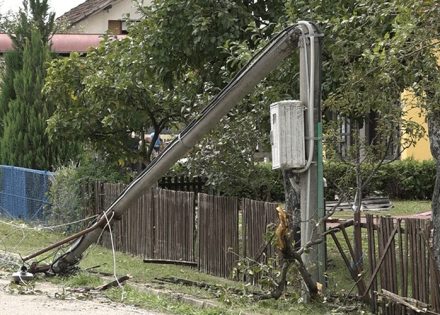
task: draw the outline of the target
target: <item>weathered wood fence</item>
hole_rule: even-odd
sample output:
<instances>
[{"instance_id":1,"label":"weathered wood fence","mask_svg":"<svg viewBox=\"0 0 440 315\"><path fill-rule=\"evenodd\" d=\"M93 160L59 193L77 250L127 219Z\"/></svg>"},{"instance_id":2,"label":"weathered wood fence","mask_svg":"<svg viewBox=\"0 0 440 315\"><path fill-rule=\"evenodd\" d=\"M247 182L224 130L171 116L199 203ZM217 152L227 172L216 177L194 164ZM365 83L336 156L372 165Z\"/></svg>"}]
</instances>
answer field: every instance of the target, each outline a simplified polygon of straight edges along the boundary
<instances>
[{"instance_id":1,"label":"weathered wood fence","mask_svg":"<svg viewBox=\"0 0 440 315\"><path fill-rule=\"evenodd\" d=\"M179 191L188 191L196 193L207 193L206 179L202 177L176 176L164 176L159 180L158 185L160 188Z\"/></svg>"},{"instance_id":2,"label":"weathered wood fence","mask_svg":"<svg viewBox=\"0 0 440 315\"><path fill-rule=\"evenodd\" d=\"M379 310L384 314L401 314L407 312L416 314L414 310L402 305L399 301L412 301L407 304L413 304L420 309L427 308L431 311L440 312L439 275L435 263L430 243L431 238L432 224L431 220L423 220L410 218L398 219L381 217L376 219L371 215L367 215L368 257L370 268L369 281L367 285L370 285L371 302L372 310ZM379 297L382 302L377 302Z\"/></svg>"},{"instance_id":3,"label":"weathered wood fence","mask_svg":"<svg viewBox=\"0 0 440 315\"><path fill-rule=\"evenodd\" d=\"M237 198L215 196L199 193L196 199L193 192L170 191L156 188L147 191L137 200L130 207L113 226L114 244L117 250L136 255L148 260L183 262L197 266L200 271L223 277L230 277L234 266L240 257L264 263L270 257L274 255L274 250L264 237L268 224L277 222L276 208L278 204ZM363 259L364 267L363 271L357 268L350 240L345 229L349 224L342 224L325 232L333 238L354 280L357 284L359 293L371 306L372 311L384 314L416 314L404 305L405 301L422 309L426 308L435 313L440 313L440 275L435 266L430 243L432 239L432 221L408 218L398 219L366 215L366 222L362 223L366 246ZM100 213L108 207L123 189L122 185L96 183L89 187L92 193L91 213ZM101 241L104 246L111 247L109 231L105 231ZM336 235L341 232L348 248L347 256Z\"/></svg>"},{"instance_id":4,"label":"weathered wood fence","mask_svg":"<svg viewBox=\"0 0 440 315\"><path fill-rule=\"evenodd\" d=\"M154 188L144 193L138 200L131 204L129 209L112 225L113 239L116 250L142 257L147 260L158 261L171 261L189 263L198 266L200 271L218 276L231 277L232 270L239 258L248 257L252 259L264 262L267 255L272 255L273 250L272 246L266 246L266 241L263 237L268 224L276 222L276 208L277 204L230 197L215 196L199 193L195 199L193 192L174 191ZM106 209L118 196L123 189L123 185L113 184L96 183L89 186L89 193L92 197L89 214L100 213ZM111 247L111 241L109 231L105 231L101 239L101 244L107 247ZM197 206L193 201L197 199Z\"/></svg>"},{"instance_id":5,"label":"weathered wood fence","mask_svg":"<svg viewBox=\"0 0 440 315\"><path fill-rule=\"evenodd\" d=\"M375 217L371 215L366 215L366 222L361 225L365 228L366 249L364 247L363 271L359 266L359 262L355 262L353 250L345 228L353 224L342 223L337 227L330 229L327 233L331 235L352 276L358 288L358 292L365 302L370 304L372 312L388 315L425 313L430 314L440 314L440 275L435 263L431 245L432 237L432 221L410 218ZM351 258L347 256L336 235L340 230Z\"/></svg>"}]
</instances>

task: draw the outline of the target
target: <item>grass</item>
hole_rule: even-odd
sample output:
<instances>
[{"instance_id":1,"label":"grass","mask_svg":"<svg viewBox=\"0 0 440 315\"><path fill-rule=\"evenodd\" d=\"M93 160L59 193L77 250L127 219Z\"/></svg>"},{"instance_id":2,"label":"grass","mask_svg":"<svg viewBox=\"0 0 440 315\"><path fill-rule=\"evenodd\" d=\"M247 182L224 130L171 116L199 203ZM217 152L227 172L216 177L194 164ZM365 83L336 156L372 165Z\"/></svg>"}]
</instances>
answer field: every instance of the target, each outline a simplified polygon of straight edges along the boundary
<instances>
[{"instance_id":1,"label":"grass","mask_svg":"<svg viewBox=\"0 0 440 315\"><path fill-rule=\"evenodd\" d=\"M200 273L189 267L143 263L140 258L121 253L116 253L116 272L118 276L129 274L133 277L123 289L115 288L104 292L105 296L114 301L126 303L150 310L154 310L171 314L282 314L325 314L330 312L331 308L320 302L309 304L298 303L300 296L291 287L288 295L277 300L255 301L247 296L231 293L227 288L235 288L245 292L258 289L241 283ZM0 248L7 252L19 253L24 256L63 238L65 235L44 230L31 228L20 222L6 222L0 220ZM327 293L335 293L343 296L352 289L354 284L343 261L331 239L328 240L328 247L329 267L327 272L328 286ZM94 266L93 270L102 272L113 273L113 255L111 251L95 244L86 253L80 264L83 271ZM95 274L84 271L68 278L56 277L49 280L65 287L94 287L103 284L103 280ZM427 211L431 208L429 201L395 201L393 210L373 213L380 215L407 215ZM175 293L184 294L203 301L209 300L215 302L216 307L199 307L166 295L153 294L146 289L146 285ZM171 284L157 283L155 279L169 276L218 285L219 289L215 291L210 291L197 288ZM346 211L336 213L336 217L351 218L354 213ZM45 261L49 261L54 257L50 254ZM352 229L346 229L351 237Z\"/></svg>"},{"instance_id":2,"label":"grass","mask_svg":"<svg viewBox=\"0 0 440 315\"><path fill-rule=\"evenodd\" d=\"M242 290L244 294L248 290L259 290L255 287L249 287L242 283L201 273L189 267L173 265L145 264L140 258L121 253L116 253L116 272L118 276L129 274L133 277L122 289L116 287L103 293L111 300L138 306L149 310L153 310L170 314L281 314L323 314L328 313L329 309L325 304L318 302L306 305L298 302L299 295L294 292L278 300L256 301L245 295L238 295L228 290L228 288L234 288ZM4 253L15 253L23 256L32 253L65 237L65 235L27 226L21 222L0 220L0 244L3 249ZM113 256L112 251L94 244L86 253L80 264L82 270L93 267L94 271L113 273ZM58 277L50 278L50 281L64 287L97 287L110 279L103 280L94 273L83 271L75 275L68 277ZM219 286L218 291L212 291L180 285L168 284L157 284L155 278L171 276L196 281L200 281ZM213 301L218 307L201 307L179 300L175 296L157 295L146 289L146 285L174 293L186 295L201 301ZM16 271L17 267L10 268L1 263L2 256L0 259L0 269ZM44 261L50 262L55 254L49 254ZM44 281L40 277L38 281Z\"/></svg>"},{"instance_id":3,"label":"grass","mask_svg":"<svg viewBox=\"0 0 440 315\"><path fill-rule=\"evenodd\" d=\"M167 277L175 277L213 284L220 286L219 290L215 292L180 285L162 284L162 288L194 297L201 300L210 299L219 304L218 308L199 309L181 302L176 302L160 296L148 294L139 290L139 286L126 286L123 293L120 289L109 290L108 297L115 301L120 301L123 294L126 294L125 299L126 303L173 314L264 314L303 314L306 310L310 314L325 314L329 309L319 303L307 305L297 303L299 296L293 296L276 301L272 300L255 302L250 298L231 293L226 289L231 288L241 289L244 293L247 289L258 290L257 288L249 288L243 283L200 273L189 267L171 265L149 264L142 263L138 257L134 257L121 253L116 253L117 274L129 274L134 277L132 281L138 284L149 283L154 283L156 278ZM94 246L80 264L81 268L89 268L100 264L99 271L113 273L112 251L99 246Z\"/></svg>"},{"instance_id":4,"label":"grass","mask_svg":"<svg viewBox=\"0 0 440 315\"><path fill-rule=\"evenodd\" d=\"M423 200L421 201L392 201L393 206L390 210L376 211L363 211L362 214L370 214L382 216L403 216L414 215L414 214L426 212L431 210L431 201ZM338 211L332 216L335 218L348 219L353 217L353 211Z\"/></svg>"}]
</instances>

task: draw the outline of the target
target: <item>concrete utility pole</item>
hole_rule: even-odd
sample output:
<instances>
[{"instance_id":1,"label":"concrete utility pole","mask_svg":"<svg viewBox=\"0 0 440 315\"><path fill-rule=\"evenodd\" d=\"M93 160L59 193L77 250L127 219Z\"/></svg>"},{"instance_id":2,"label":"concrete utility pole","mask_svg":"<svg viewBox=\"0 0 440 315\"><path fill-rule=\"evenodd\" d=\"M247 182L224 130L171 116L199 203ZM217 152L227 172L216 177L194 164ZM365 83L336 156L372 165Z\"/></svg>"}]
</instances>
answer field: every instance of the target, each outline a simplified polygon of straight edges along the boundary
<instances>
[{"instance_id":1,"label":"concrete utility pole","mask_svg":"<svg viewBox=\"0 0 440 315\"><path fill-rule=\"evenodd\" d=\"M300 99L307 108L313 109L313 121L309 120L306 124L306 135L314 134L313 139L305 139L308 141L313 141L313 152L310 167L300 175L301 197L301 241L302 247L323 232L324 228L322 224L317 227L319 220L325 216L323 188L322 134L321 107L321 34L315 25L309 22L298 22L305 35L299 42L300 48ZM325 260L325 243L324 242L311 248L308 253L304 253L302 258L312 277L317 282L324 283ZM309 129L313 127L313 132Z\"/></svg>"},{"instance_id":2,"label":"concrete utility pole","mask_svg":"<svg viewBox=\"0 0 440 315\"><path fill-rule=\"evenodd\" d=\"M296 203L294 204L287 204L286 208L292 217L291 228L294 234L299 228L301 236L301 247L307 247L302 256L303 262L314 283L324 283L325 258L325 243L313 246L309 246L319 239L324 229L322 220L325 216L323 189L322 132L321 115L321 35L316 26L310 22L300 21L297 26L301 31L301 36L297 42L300 49L300 100L288 100L277 102L271 105L272 169L282 169L286 188L286 203ZM295 234L294 238L295 242L299 241ZM308 294L304 294L304 298L308 299Z\"/></svg>"},{"instance_id":3,"label":"concrete utility pole","mask_svg":"<svg viewBox=\"0 0 440 315\"><path fill-rule=\"evenodd\" d=\"M85 250L97 240L110 221L120 219L122 214L129 209L130 204L134 201L147 189L153 185L208 132L213 129L223 116L285 59L289 57L299 45L301 67L300 72L302 105L296 107L293 118L299 118L306 126L306 146L304 146L304 127L297 133L282 133L288 140L283 143L303 141L301 149L291 151L300 163L294 163L282 168L291 169L300 177L301 195L301 244L306 244L322 232L316 228L319 219L324 216L322 162L320 91L321 67L321 35L315 25L301 20L298 24L287 28L274 37L233 79L205 108L196 119L192 121L138 177L133 181L92 225L83 231L69 237L35 253L24 257L22 261L27 261L67 242L74 241L70 249L53 263L49 268L55 273L65 273L79 263ZM325 244L321 244L303 255L303 259L314 281L323 282ZM308 108L305 120L304 118L303 105ZM285 154L278 154L284 158Z\"/></svg>"}]
</instances>

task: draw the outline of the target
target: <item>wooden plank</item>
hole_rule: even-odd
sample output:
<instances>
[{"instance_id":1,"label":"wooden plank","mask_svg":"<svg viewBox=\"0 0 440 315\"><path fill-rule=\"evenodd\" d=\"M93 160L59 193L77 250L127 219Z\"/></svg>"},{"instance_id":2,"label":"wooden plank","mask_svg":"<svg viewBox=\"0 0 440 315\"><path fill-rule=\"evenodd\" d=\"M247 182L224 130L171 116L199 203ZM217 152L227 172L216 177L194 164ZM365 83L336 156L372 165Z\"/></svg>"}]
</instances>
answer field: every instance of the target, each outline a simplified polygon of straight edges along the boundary
<instances>
[{"instance_id":1,"label":"wooden plank","mask_svg":"<svg viewBox=\"0 0 440 315\"><path fill-rule=\"evenodd\" d=\"M344 227L341 227L341 231L343 235L352 260L355 261L356 257L350 241ZM358 284L359 295L364 297L365 287L365 283L363 279L358 276L357 276L357 280L355 280ZM355 263L353 267L354 272L356 272L356 276L357 275L360 275L362 272L359 265Z\"/></svg>"},{"instance_id":2,"label":"wooden plank","mask_svg":"<svg viewBox=\"0 0 440 315\"><path fill-rule=\"evenodd\" d=\"M390 247L395 235L397 231L398 226L397 225L391 233L387 242L387 243L384 248L382 254L376 267L372 275L372 277L366 288L364 295L368 294L368 293L371 288L372 284L378 273L379 269L381 266L384 260L389 248Z\"/></svg>"},{"instance_id":3,"label":"wooden plank","mask_svg":"<svg viewBox=\"0 0 440 315\"><path fill-rule=\"evenodd\" d=\"M403 290L404 276L405 278L404 271L404 267L403 265L404 261L403 257L404 255L403 240L401 223L402 223L400 220L396 223L398 227L398 245L399 263L400 283L400 290L397 291L402 295ZM399 308L399 314L404 314L404 308L400 307Z\"/></svg>"},{"instance_id":4,"label":"wooden plank","mask_svg":"<svg viewBox=\"0 0 440 315\"><path fill-rule=\"evenodd\" d=\"M358 274L354 268L352 268L351 264L342 247L339 241L336 236L334 231L333 230L330 234L337 248L347 267L352 278L355 282L358 288L358 292L361 292L365 289L359 285L359 278ZM366 292L365 292L363 297L367 296L366 295Z\"/></svg>"},{"instance_id":5,"label":"wooden plank","mask_svg":"<svg viewBox=\"0 0 440 315\"><path fill-rule=\"evenodd\" d=\"M408 225L408 220L405 219L404 243L405 253L403 257L404 261L403 262L403 281L402 296L406 297L408 296L408 292L409 276L408 278L409 272L409 258L410 254L409 249Z\"/></svg>"},{"instance_id":6,"label":"wooden plank","mask_svg":"<svg viewBox=\"0 0 440 315\"><path fill-rule=\"evenodd\" d=\"M372 276L376 261L375 260L375 247L373 222L374 220L372 215L367 214L366 217L367 228L368 250L368 255L370 270L370 276ZM371 313L375 313L377 309L377 300L376 295L373 293L370 296L370 301ZM374 293L377 289L377 283L375 279L372 286Z\"/></svg>"},{"instance_id":7,"label":"wooden plank","mask_svg":"<svg viewBox=\"0 0 440 315\"><path fill-rule=\"evenodd\" d=\"M417 278L417 270L416 265L417 257L415 237L415 225L413 220L408 220L409 226L410 247L411 255L411 281L412 297L417 299L419 295L418 293Z\"/></svg>"}]
</instances>

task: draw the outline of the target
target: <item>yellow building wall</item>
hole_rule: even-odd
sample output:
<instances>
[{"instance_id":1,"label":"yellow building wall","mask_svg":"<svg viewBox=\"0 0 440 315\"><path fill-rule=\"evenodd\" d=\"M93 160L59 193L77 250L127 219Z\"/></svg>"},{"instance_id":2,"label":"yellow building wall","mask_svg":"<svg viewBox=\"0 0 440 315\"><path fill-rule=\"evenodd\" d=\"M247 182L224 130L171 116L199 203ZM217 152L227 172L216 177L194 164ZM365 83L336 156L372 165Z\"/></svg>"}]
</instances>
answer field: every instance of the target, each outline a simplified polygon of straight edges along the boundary
<instances>
[{"instance_id":1,"label":"yellow building wall","mask_svg":"<svg viewBox=\"0 0 440 315\"><path fill-rule=\"evenodd\" d=\"M401 159L409 158L420 161L424 160L428 160L432 159L429 143L428 134L428 128L426 120L426 115L425 111L420 108L416 103L417 101L415 95L411 91L407 90L402 94L401 98L402 102L404 111L405 112L404 117L406 120L410 120L416 122L420 125L425 129L425 133L424 137L417 142L415 146L412 146L406 149L401 155ZM403 134L403 138L405 137Z\"/></svg>"}]
</instances>

